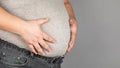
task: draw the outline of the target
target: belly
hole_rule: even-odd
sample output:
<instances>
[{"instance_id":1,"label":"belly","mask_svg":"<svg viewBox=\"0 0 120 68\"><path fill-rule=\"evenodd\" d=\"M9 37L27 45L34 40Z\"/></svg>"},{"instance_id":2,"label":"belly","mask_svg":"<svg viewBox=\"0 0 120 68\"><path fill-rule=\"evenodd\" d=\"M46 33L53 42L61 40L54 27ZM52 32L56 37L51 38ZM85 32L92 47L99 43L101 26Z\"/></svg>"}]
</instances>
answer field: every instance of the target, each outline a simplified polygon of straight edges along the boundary
<instances>
[{"instance_id":1,"label":"belly","mask_svg":"<svg viewBox=\"0 0 120 68\"><path fill-rule=\"evenodd\" d=\"M56 40L56 43L52 44L54 43L46 42L52 49L52 51L48 53L48 52L44 50L46 54L46 56L51 56L49 57L58 56L64 55L66 50L68 46L68 44L70 37L70 31L68 19L68 15L63 3L62 0L52 0L54 1L48 0L13 0L15 1L11 0L0 0L0 5L10 13L15 15L23 19L24 20L31 20L41 18L48 18L50 19L48 23L43 24L41 27L43 30L45 32L51 36ZM7 41L17 45L18 46L22 48L29 49L24 41L17 35L6 31L0 30L0 38L1 38Z\"/></svg>"}]
</instances>

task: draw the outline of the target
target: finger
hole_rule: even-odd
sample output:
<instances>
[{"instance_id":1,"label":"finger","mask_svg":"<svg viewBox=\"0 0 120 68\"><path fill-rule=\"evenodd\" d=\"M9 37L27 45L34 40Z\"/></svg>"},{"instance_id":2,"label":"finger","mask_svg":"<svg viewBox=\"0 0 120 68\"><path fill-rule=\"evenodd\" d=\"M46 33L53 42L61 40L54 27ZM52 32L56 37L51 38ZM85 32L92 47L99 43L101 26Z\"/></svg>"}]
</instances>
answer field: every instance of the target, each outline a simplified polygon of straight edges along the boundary
<instances>
[{"instance_id":1,"label":"finger","mask_svg":"<svg viewBox=\"0 0 120 68\"><path fill-rule=\"evenodd\" d=\"M56 42L56 40L47 34L43 32L43 36L44 40L54 43Z\"/></svg>"},{"instance_id":2,"label":"finger","mask_svg":"<svg viewBox=\"0 0 120 68\"><path fill-rule=\"evenodd\" d=\"M75 41L73 40L72 39L68 45L69 46L67 50L69 52L73 47Z\"/></svg>"},{"instance_id":3,"label":"finger","mask_svg":"<svg viewBox=\"0 0 120 68\"><path fill-rule=\"evenodd\" d=\"M70 41L68 45L69 45L68 51L69 50L70 51L73 46L75 42L75 35L73 34Z\"/></svg>"},{"instance_id":4,"label":"finger","mask_svg":"<svg viewBox=\"0 0 120 68\"><path fill-rule=\"evenodd\" d=\"M68 53L73 47L73 44L69 44L69 48L67 49Z\"/></svg>"},{"instance_id":5,"label":"finger","mask_svg":"<svg viewBox=\"0 0 120 68\"><path fill-rule=\"evenodd\" d=\"M32 44L28 44L29 47L31 51L35 53L36 55L37 53L37 52Z\"/></svg>"},{"instance_id":6,"label":"finger","mask_svg":"<svg viewBox=\"0 0 120 68\"><path fill-rule=\"evenodd\" d=\"M76 34L78 30L78 26L76 21L74 20L73 22L73 19L70 23L70 30Z\"/></svg>"},{"instance_id":7,"label":"finger","mask_svg":"<svg viewBox=\"0 0 120 68\"><path fill-rule=\"evenodd\" d=\"M39 44L49 52L52 50L50 46L49 47L43 39L42 38L39 42Z\"/></svg>"},{"instance_id":8,"label":"finger","mask_svg":"<svg viewBox=\"0 0 120 68\"><path fill-rule=\"evenodd\" d=\"M66 53L68 53L72 48L75 42L76 35L71 31L70 40L68 44L68 49L67 47Z\"/></svg>"},{"instance_id":9,"label":"finger","mask_svg":"<svg viewBox=\"0 0 120 68\"><path fill-rule=\"evenodd\" d=\"M34 46L38 52L42 54L42 55L46 55L45 54L43 50L40 45L36 42L35 41Z\"/></svg>"},{"instance_id":10,"label":"finger","mask_svg":"<svg viewBox=\"0 0 120 68\"><path fill-rule=\"evenodd\" d=\"M47 18L43 18L39 19L36 19L36 21L38 24L42 24L48 22L49 19Z\"/></svg>"},{"instance_id":11,"label":"finger","mask_svg":"<svg viewBox=\"0 0 120 68\"><path fill-rule=\"evenodd\" d=\"M68 50L66 50L65 54L69 53L68 52Z\"/></svg>"}]
</instances>

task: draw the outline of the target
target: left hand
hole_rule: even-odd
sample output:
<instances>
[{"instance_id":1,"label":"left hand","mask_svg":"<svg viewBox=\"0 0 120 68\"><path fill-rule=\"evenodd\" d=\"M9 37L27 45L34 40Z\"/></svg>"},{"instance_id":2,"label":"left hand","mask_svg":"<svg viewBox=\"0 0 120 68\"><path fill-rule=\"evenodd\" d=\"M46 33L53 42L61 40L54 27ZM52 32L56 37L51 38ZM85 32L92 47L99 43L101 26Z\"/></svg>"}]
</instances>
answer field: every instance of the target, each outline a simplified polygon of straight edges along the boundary
<instances>
[{"instance_id":1,"label":"left hand","mask_svg":"<svg viewBox=\"0 0 120 68\"><path fill-rule=\"evenodd\" d=\"M75 18L71 18L69 19L70 27L70 39L68 45L68 47L65 54L68 54L66 53L70 52L71 48L72 49L75 42L76 37L78 28L76 19Z\"/></svg>"}]
</instances>

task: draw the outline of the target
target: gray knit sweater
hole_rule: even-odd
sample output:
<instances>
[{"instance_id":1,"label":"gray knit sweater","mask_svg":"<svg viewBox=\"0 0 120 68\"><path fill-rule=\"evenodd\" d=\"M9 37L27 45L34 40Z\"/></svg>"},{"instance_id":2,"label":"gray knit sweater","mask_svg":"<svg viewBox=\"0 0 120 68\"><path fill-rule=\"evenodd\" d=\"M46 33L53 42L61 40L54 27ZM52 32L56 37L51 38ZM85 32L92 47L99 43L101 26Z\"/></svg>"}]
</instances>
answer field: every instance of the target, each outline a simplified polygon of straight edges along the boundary
<instances>
[{"instance_id":1,"label":"gray knit sweater","mask_svg":"<svg viewBox=\"0 0 120 68\"><path fill-rule=\"evenodd\" d=\"M0 6L10 13L15 15L23 19L24 20L31 20L40 18L44 18L46 17L50 19L50 21L49 22L42 25L41 27L43 30L43 31L47 33L54 38L57 42L53 44L54 43L46 42L49 46L51 46L52 50L51 52L46 52L48 51L44 50L46 54L46 56L51 56L49 57L58 56L64 55L66 50L68 46L68 43L70 39L70 29L68 19L69 19L66 9L64 5L63 0L0 0ZM9 32L2 30L0 30L0 38L17 45L18 46L22 48L29 49L26 44L20 36L19 38L19 36Z\"/></svg>"}]
</instances>

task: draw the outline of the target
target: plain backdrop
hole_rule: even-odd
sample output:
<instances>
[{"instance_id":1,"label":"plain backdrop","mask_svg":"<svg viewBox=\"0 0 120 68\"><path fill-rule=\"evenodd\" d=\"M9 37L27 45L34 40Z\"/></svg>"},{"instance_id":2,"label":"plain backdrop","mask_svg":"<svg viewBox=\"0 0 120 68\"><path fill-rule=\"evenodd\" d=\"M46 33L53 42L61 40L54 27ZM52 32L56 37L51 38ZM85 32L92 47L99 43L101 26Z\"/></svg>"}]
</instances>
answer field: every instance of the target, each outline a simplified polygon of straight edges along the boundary
<instances>
[{"instance_id":1,"label":"plain backdrop","mask_svg":"<svg viewBox=\"0 0 120 68\"><path fill-rule=\"evenodd\" d=\"M66 56L63 63L62 64L62 68L120 68L120 0L70 0L71 3L74 9L75 14L78 22L78 34L76 40L76 41L73 48L70 53Z\"/></svg>"}]
</instances>

